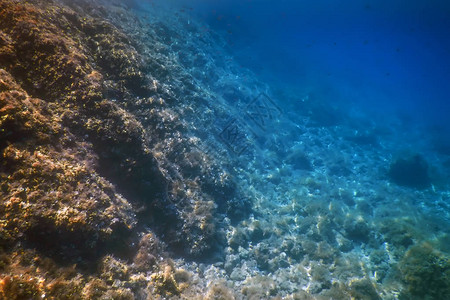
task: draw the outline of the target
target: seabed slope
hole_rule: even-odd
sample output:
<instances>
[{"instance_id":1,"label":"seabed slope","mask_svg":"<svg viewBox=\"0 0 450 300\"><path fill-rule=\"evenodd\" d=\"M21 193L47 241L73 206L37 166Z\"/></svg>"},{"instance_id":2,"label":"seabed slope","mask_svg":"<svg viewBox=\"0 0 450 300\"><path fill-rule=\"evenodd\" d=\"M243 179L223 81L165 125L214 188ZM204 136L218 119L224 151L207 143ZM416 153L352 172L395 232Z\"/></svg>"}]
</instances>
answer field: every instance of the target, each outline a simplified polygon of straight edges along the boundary
<instances>
[{"instance_id":1,"label":"seabed slope","mask_svg":"<svg viewBox=\"0 0 450 300\"><path fill-rule=\"evenodd\" d=\"M449 189L450 159L449 145L420 128L394 119L382 125L361 114L351 113L315 95L311 88L278 91L235 62L223 37L183 12L175 13L154 5L139 13L116 1L1 0L0 11L0 299L450 299L450 193Z\"/></svg>"}]
</instances>

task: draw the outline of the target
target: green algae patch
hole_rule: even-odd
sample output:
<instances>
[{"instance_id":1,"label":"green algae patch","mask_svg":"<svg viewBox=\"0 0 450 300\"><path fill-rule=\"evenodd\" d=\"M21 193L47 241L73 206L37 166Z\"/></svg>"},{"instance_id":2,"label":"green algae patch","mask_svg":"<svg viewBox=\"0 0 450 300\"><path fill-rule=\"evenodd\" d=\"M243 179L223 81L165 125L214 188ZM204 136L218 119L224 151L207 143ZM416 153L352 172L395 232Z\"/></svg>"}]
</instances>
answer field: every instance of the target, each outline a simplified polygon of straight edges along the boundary
<instances>
[{"instance_id":1,"label":"green algae patch","mask_svg":"<svg viewBox=\"0 0 450 300\"><path fill-rule=\"evenodd\" d=\"M376 290L375 286L370 280L366 279L361 279L363 280L358 280L351 283L350 286L350 292L351 296L355 299L362 300L380 300L382 299L378 294Z\"/></svg>"},{"instance_id":2,"label":"green algae patch","mask_svg":"<svg viewBox=\"0 0 450 300\"><path fill-rule=\"evenodd\" d=\"M450 256L434 248L430 242L425 242L414 246L409 249L399 264L399 268L401 277L405 284L405 289L402 293L401 299L419 299L430 300L447 299L450 294Z\"/></svg>"}]
</instances>

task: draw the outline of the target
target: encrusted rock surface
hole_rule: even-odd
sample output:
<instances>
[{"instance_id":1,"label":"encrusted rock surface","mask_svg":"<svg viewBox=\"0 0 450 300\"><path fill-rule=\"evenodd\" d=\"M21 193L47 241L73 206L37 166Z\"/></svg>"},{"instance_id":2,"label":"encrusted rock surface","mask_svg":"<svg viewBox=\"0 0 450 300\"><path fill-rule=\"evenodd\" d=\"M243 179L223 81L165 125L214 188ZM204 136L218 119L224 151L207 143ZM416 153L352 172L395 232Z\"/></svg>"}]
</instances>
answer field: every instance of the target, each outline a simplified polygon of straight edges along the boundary
<instances>
[{"instance_id":1,"label":"encrusted rock surface","mask_svg":"<svg viewBox=\"0 0 450 300\"><path fill-rule=\"evenodd\" d=\"M390 299L441 299L449 290L448 226L450 222L448 156L431 155L428 140L411 136L401 136L401 124L389 124L385 127L357 118L349 119L342 109L296 91L274 92L233 60L222 37L183 13L167 11L154 6L143 14L129 8L135 1L103 0L0 0L0 299ZM395 164L391 153L401 153L400 144L412 145L427 158L427 182L418 190L415 185L398 186L388 170ZM278 114L269 128L254 127L250 108L261 96L295 100L285 106L293 111L282 114L278 107L269 107ZM230 139L225 130L234 126L237 140ZM423 291L424 286L434 287L427 295ZM411 130L422 138L422 132Z\"/></svg>"},{"instance_id":2,"label":"encrusted rock surface","mask_svg":"<svg viewBox=\"0 0 450 300\"><path fill-rule=\"evenodd\" d=\"M182 79L190 88L181 85L176 92L157 80L175 80L162 56L160 61L153 56L144 56L144 51L154 51L137 44L124 32L108 21L108 17L117 18L124 13L129 14L123 7L85 1L0 1L0 175L1 181L0 200L0 243L3 259L0 298L9 299L52 297L57 298L130 298L140 293L176 295L180 293L187 278L167 262L164 247L151 246L146 240L155 232L169 245L171 252L188 257L206 260L220 252L225 239L217 208L226 216L227 202L236 192L231 179L222 175L226 173L222 165L198 149L196 136L189 133L179 114L190 108L165 104L180 101L185 92L194 93L189 78ZM117 286L117 281L140 282L128 269L133 257L136 270L155 271L149 282L154 282L154 288L148 291L146 280L135 288ZM90 276L80 274L81 270L88 270ZM130 260L125 264L116 258ZM213 197L222 199L216 203Z\"/></svg>"}]
</instances>

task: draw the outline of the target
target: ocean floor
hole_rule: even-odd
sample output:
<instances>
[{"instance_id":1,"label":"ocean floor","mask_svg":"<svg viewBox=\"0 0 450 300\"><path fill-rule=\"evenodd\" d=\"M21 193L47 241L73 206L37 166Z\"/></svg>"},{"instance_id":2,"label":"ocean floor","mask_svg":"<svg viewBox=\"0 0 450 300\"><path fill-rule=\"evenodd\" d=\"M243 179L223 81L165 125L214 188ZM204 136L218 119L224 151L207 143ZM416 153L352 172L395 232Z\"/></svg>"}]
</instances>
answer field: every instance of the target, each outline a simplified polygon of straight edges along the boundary
<instances>
[{"instance_id":1,"label":"ocean floor","mask_svg":"<svg viewBox=\"0 0 450 300\"><path fill-rule=\"evenodd\" d=\"M174 11L152 3L136 11L119 1L1 0L0 11L0 299L441 299L450 299L450 142L442 134L392 115L382 120L346 103L336 103L317 94L317 86L287 87L260 81L253 72L240 66L234 59L224 37L192 17L188 10Z\"/></svg>"}]
</instances>

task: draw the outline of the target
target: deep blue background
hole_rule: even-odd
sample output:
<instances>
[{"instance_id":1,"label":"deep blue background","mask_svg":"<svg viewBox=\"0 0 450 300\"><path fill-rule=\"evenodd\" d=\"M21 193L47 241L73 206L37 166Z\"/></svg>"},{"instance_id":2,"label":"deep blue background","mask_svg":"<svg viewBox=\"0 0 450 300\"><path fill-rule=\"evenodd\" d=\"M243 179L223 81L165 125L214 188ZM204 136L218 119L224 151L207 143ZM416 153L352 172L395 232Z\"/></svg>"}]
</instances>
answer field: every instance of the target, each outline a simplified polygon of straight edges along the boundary
<instances>
[{"instance_id":1,"label":"deep blue background","mask_svg":"<svg viewBox=\"0 0 450 300\"><path fill-rule=\"evenodd\" d=\"M390 0L370 1L344 1L318 0L314 1L284 0L273 1L265 0L154 0L150 2L164 2L173 6L174 11L195 15L210 25L213 30L219 31L226 35L230 47L241 64L252 69L263 79L268 81L278 88L297 91L299 96L312 92L328 91L321 93L331 101L344 101L366 112L375 114L394 113L411 117L414 122L430 125L442 125L450 129L450 67L450 1L437 0L409 1Z\"/></svg>"}]
</instances>

